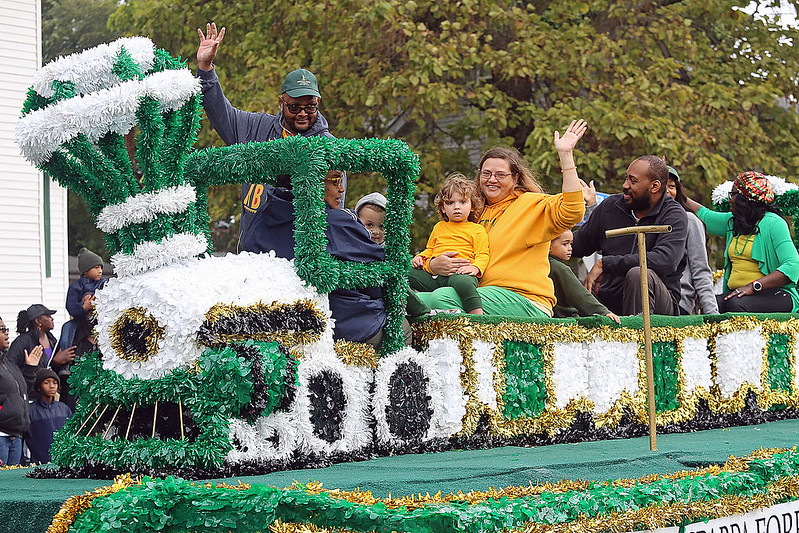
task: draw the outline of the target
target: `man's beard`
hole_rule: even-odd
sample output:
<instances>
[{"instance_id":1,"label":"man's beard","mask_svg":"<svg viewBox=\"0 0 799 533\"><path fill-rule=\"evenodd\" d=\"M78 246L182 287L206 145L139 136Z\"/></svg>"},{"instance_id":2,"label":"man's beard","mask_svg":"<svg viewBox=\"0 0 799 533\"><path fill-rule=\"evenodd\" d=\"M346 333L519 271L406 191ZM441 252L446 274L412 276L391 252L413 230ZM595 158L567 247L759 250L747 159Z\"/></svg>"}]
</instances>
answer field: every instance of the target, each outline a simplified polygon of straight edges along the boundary
<instances>
[{"instance_id":1,"label":"man's beard","mask_svg":"<svg viewBox=\"0 0 799 533\"><path fill-rule=\"evenodd\" d=\"M634 211L643 210L649 208L651 204L651 194L646 194L646 196L636 197L631 195L628 203L626 204Z\"/></svg>"}]
</instances>

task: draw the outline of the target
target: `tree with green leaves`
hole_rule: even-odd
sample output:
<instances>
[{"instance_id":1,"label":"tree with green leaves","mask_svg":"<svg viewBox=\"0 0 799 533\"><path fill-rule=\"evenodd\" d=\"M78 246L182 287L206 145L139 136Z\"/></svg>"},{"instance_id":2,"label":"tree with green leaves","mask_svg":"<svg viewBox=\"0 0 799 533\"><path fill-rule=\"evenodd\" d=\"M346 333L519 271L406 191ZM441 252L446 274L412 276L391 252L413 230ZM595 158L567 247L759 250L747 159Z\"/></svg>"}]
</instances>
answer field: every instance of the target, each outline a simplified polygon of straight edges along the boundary
<instances>
[{"instance_id":1,"label":"tree with green leaves","mask_svg":"<svg viewBox=\"0 0 799 533\"><path fill-rule=\"evenodd\" d=\"M553 131L578 115L591 125L576 158L580 176L608 192L619 191L626 166L636 155L664 155L679 171L686 187L694 197L709 202L709 188L748 167L791 178L799 167L799 116L795 113L798 49L792 45L799 31L747 14L739 8L749 2L681 0L590 0L579 2L468 0L441 2L430 0L247 2L230 3L219 0L191 0L179 4L149 0L124 2L110 20L111 28L131 34L146 34L160 46L193 61L197 45L196 28L213 19L228 32L216 66L228 99L241 109L273 112L284 74L300 66L311 69L321 82L323 111L337 137L400 136L422 157L421 193L433 193L448 171L474 172L472 155L493 144L512 145L521 151L551 189L560 180L555 157L548 148ZM212 219L223 219L238 211L237 188L218 191L211 203ZM416 213L415 246L422 246L433 220L431 209ZM348 194L348 204L367 191L356 176ZM199 144L206 146L219 141L206 129ZM368 178L369 190L377 185L373 178Z\"/></svg>"}]
</instances>

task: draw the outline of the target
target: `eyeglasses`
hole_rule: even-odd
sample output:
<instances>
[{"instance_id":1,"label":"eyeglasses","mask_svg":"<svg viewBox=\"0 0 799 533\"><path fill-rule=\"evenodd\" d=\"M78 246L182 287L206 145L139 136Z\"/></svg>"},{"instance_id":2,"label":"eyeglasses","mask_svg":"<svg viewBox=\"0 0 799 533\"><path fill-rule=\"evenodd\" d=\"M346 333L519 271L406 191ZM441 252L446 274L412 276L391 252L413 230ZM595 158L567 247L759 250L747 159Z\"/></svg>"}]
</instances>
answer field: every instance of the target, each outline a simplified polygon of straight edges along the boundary
<instances>
[{"instance_id":1,"label":"eyeglasses","mask_svg":"<svg viewBox=\"0 0 799 533\"><path fill-rule=\"evenodd\" d=\"M0 327L0 333L7 333L9 332L9 328L7 327Z\"/></svg>"},{"instance_id":2,"label":"eyeglasses","mask_svg":"<svg viewBox=\"0 0 799 533\"><path fill-rule=\"evenodd\" d=\"M334 178L325 178L325 181L330 183L336 186L341 186L343 182L343 178L341 177L336 177Z\"/></svg>"},{"instance_id":3,"label":"eyeglasses","mask_svg":"<svg viewBox=\"0 0 799 533\"><path fill-rule=\"evenodd\" d=\"M485 180L489 179L493 176L497 178L498 180L502 180L513 175L513 173L504 172L500 172L480 171L480 177Z\"/></svg>"},{"instance_id":4,"label":"eyeglasses","mask_svg":"<svg viewBox=\"0 0 799 533\"><path fill-rule=\"evenodd\" d=\"M316 104L303 105L297 104L291 104L283 102L287 110L292 114L298 114L304 110L307 114L311 115L316 113L318 109L318 105Z\"/></svg>"}]
</instances>

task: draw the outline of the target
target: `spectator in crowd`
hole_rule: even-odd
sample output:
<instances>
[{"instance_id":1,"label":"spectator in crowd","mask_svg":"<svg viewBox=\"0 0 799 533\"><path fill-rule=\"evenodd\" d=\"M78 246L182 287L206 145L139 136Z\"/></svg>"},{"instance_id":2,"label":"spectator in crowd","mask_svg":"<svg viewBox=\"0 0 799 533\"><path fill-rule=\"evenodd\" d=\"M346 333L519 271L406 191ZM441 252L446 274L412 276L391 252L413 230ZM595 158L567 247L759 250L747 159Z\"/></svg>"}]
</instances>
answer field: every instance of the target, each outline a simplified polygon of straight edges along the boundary
<instances>
[{"instance_id":1,"label":"spectator in crowd","mask_svg":"<svg viewBox=\"0 0 799 533\"><path fill-rule=\"evenodd\" d=\"M720 312L741 312L756 313L779 312L796 312L799 308L799 295L795 286L799 278L799 257L786 222L774 204L775 196L772 184L763 174L755 171L744 171L735 178L729 197L731 212L726 213L713 211L690 199L686 201L687 208L695 213L707 228L708 233L726 238L723 294L716 296Z\"/></svg>"},{"instance_id":2,"label":"spectator in crowd","mask_svg":"<svg viewBox=\"0 0 799 533\"><path fill-rule=\"evenodd\" d=\"M387 199L380 192L373 192L361 198L356 205L355 212L361 222L370 233L370 237L374 242L383 246L385 237L384 223L386 214Z\"/></svg>"},{"instance_id":3,"label":"spectator in crowd","mask_svg":"<svg viewBox=\"0 0 799 533\"><path fill-rule=\"evenodd\" d=\"M681 297L679 305L680 315L696 314L698 309L703 314L719 314L718 306L713 288L713 280L712 271L709 267L704 224L686 207L687 197L683 189L678 172L672 166L668 166L669 179L666 193L676 200L687 212L687 234L685 251L687 262L681 278Z\"/></svg>"},{"instance_id":4,"label":"spectator in crowd","mask_svg":"<svg viewBox=\"0 0 799 533\"><path fill-rule=\"evenodd\" d=\"M82 248L77 256L78 270L82 275L70 284L67 292L66 303L66 308L72 319L66 323L62 328L59 345L63 350L73 346L89 333L88 315L94 309L95 291L101 289L104 285L106 280L102 277L103 273L103 261L101 257L86 248Z\"/></svg>"},{"instance_id":5,"label":"spectator in crowd","mask_svg":"<svg viewBox=\"0 0 799 533\"><path fill-rule=\"evenodd\" d=\"M68 419L72 414L72 410L65 404L54 399L59 390L60 382L59 376L49 368L39 368L36 373L34 387L40 398L30 403L30 425L24 436L26 444L30 452L31 463L42 464L50 462L50 448L53 442L53 434L63 427Z\"/></svg>"},{"instance_id":6,"label":"spectator in crowd","mask_svg":"<svg viewBox=\"0 0 799 533\"><path fill-rule=\"evenodd\" d=\"M27 390L33 387L38 363L42 353L42 348L39 344L29 351L23 351L23 364L21 369L17 363L10 361L8 357L9 339L9 329L0 318L0 465L15 465L20 464L22 452L22 437L30 424L28 395Z\"/></svg>"},{"instance_id":7,"label":"spectator in crowd","mask_svg":"<svg viewBox=\"0 0 799 533\"><path fill-rule=\"evenodd\" d=\"M665 192L668 184L668 170L664 161L658 157L649 155L637 158L628 167L622 193L610 196L599 204L588 219L575 233L573 247L574 256L584 257L598 251L603 255L593 266L584 280L585 287L614 314L633 315L642 313L641 285L637 236L630 235L608 238L604 235L606 230L641 225L671 225L672 231L668 233L653 233L646 236L646 251L650 312L665 315L679 315L680 279L686 263L685 256L687 218L685 210Z\"/></svg>"},{"instance_id":8,"label":"spectator in crowd","mask_svg":"<svg viewBox=\"0 0 799 533\"><path fill-rule=\"evenodd\" d=\"M477 289L486 315L534 317L551 317L553 307L556 303L552 281L548 276L549 269L548 252L551 239L580 222L585 210L582 189L573 158L573 149L588 127L584 120L574 120L561 137L558 131L554 132L554 145L559 157L563 177L562 194L546 195L516 150L500 147L489 149L481 158L478 175L478 186L485 203L479 222L485 227L489 237L490 258ZM450 275L470 263L467 259L456 257L456 252L444 252L428 262L429 270L437 275ZM463 309L463 304L452 287L442 287L429 294L429 305L435 309Z\"/></svg>"},{"instance_id":9,"label":"spectator in crowd","mask_svg":"<svg viewBox=\"0 0 799 533\"><path fill-rule=\"evenodd\" d=\"M289 73L284 80L278 100L280 111L276 114L247 112L234 108L224 95L214 65L218 50L225 34L226 27L218 31L214 22L207 24L205 35L198 27L200 41L197 52L198 77L201 81L203 107L212 126L227 145L251 142L262 142L296 135L332 137L328 129L328 122L318 109L321 99L316 77L308 70L300 68ZM281 188L288 188L288 176L278 176L279 188L255 183L242 183L242 213L240 223L240 245L242 250L254 252L267 252L272 241L267 235L276 231L290 232L292 228L285 229L283 220L275 220L268 206L275 201L279 202L283 200ZM288 250L274 250L281 256L287 255ZM342 185L346 191L346 174L342 174ZM343 207L344 195L343 191L339 208Z\"/></svg>"},{"instance_id":10,"label":"spectator in crowd","mask_svg":"<svg viewBox=\"0 0 799 533\"><path fill-rule=\"evenodd\" d=\"M37 345L42 347L43 355L38 361L38 365L43 368L51 368L57 372L74 360L75 354L74 346L67 349L59 349L55 338L52 333L54 322L52 315L57 312L41 304L33 304L25 310L19 312L17 319L17 331L19 335L11 344L7 357L9 362L16 364L18 368L23 369L26 363L25 354L30 353ZM31 386L28 391L29 396L35 399L38 395Z\"/></svg>"},{"instance_id":11,"label":"spectator in crowd","mask_svg":"<svg viewBox=\"0 0 799 533\"><path fill-rule=\"evenodd\" d=\"M553 317L558 318L599 315L606 316L620 324L620 318L611 312L594 297L591 293L586 290L572 270L566 263L572 255L573 231L567 230L551 241L549 254L550 270L550 277L553 281L555 294L557 302L553 310Z\"/></svg>"}]
</instances>

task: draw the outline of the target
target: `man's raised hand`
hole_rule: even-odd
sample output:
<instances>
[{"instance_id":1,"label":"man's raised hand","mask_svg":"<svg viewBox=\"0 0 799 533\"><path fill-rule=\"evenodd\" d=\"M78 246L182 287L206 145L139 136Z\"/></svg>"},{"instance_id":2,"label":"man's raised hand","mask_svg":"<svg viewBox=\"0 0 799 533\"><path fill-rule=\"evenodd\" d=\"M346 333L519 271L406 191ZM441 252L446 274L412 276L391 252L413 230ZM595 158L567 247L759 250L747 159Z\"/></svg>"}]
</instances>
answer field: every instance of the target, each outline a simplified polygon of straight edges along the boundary
<instances>
[{"instance_id":1,"label":"man's raised hand","mask_svg":"<svg viewBox=\"0 0 799 533\"><path fill-rule=\"evenodd\" d=\"M197 29L200 40L199 46L197 52L197 56L198 68L207 71L213 69L213 63L217 53L219 45L222 41L226 30L224 26L218 33L215 21L207 24L205 35L200 28Z\"/></svg>"}]
</instances>

